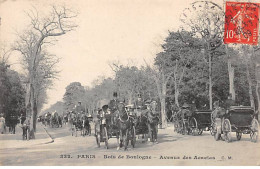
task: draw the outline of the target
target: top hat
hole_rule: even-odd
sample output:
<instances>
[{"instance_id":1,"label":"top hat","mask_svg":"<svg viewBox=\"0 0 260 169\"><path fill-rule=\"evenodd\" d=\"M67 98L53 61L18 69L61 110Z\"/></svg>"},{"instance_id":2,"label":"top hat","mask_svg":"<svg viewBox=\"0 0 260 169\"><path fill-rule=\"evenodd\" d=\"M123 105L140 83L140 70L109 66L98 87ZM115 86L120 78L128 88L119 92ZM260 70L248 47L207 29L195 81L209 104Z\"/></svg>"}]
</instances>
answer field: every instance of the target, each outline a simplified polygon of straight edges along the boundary
<instances>
[{"instance_id":1,"label":"top hat","mask_svg":"<svg viewBox=\"0 0 260 169\"><path fill-rule=\"evenodd\" d=\"M114 92L113 95L113 97L117 97L117 92Z\"/></svg>"},{"instance_id":2,"label":"top hat","mask_svg":"<svg viewBox=\"0 0 260 169\"><path fill-rule=\"evenodd\" d=\"M183 108L189 108L190 106L186 103L184 103L182 107Z\"/></svg>"}]
</instances>

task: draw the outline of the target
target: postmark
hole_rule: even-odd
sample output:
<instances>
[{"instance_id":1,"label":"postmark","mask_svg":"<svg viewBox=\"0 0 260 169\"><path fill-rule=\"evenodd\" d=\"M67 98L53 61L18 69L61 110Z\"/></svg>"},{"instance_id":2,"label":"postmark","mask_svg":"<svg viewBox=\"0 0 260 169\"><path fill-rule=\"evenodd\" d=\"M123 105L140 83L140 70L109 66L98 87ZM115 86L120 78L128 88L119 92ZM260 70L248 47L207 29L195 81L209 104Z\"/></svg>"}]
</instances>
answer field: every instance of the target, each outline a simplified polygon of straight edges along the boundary
<instances>
[{"instance_id":1,"label":"postmark","mask_svg":"<svg viewBox=\"0 0 260 169\"><path fill-rule=\"evenodd\" d=\"M258 3L236 2L226 2L225 24L224 41L225 44L233 43L244 44L257 45L258 41L258 37L259 17L259 5Z\"/></svg>"}]
</instances>

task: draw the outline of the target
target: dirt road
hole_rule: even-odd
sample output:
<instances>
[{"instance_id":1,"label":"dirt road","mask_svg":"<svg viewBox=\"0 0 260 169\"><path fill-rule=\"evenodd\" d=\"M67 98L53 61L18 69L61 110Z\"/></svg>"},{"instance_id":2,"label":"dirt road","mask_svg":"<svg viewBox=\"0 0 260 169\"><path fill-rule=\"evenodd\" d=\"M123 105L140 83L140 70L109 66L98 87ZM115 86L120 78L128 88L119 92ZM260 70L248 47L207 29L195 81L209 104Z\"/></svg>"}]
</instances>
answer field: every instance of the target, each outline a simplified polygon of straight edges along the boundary
<instances>
[{"instance_id":1,"label":"dirt road","mask_svg":"<svg viewBox=\"0 0 260 169\"><path fill-rule=\"evenodd\" d=\"M222 141L215 141L209 132L205 132L200 136L181 135L173 132L173 128L169 127L166 129L159 129L159 133L158 144L147 143L142 143L141 139L137 140L136 148L129 147L128 151L120 150L116 151L116 138L111 138L109 141L109 149L104 149L104 143L102 143L100 148L97 148L96 142L94 136L79 137L71 136L68 126L62 128L47 128L47 130L54 139L54 143L41 144L37 144L30 146L26 143L27 146L17 148L17 146L10 145L5 148L0 148L0 164L3 165L260 165L260 143L251 143L249 135L243 135L241 141L236 141L235 133L232 133L233 142L229 143ZM6 145L6 139L1 139L7 136L1 135L0 140L0 146L4 140ZM10 144L15 144L14 141L10 140Z\"/></svg>"}]
</instances>

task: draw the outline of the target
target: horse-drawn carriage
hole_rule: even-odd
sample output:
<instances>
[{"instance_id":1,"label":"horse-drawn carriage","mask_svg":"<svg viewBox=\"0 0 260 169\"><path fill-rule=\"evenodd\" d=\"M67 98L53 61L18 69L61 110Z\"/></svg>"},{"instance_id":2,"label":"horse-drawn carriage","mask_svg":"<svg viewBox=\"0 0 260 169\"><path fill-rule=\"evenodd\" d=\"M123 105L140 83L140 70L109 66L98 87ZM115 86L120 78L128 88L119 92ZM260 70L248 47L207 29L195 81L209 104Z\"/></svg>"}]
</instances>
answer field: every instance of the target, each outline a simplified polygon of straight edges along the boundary
<instances>
[{"instance_id":1,"label":"horse-drawn carriage","mask_svg":"<svg viewBox=\"0 0 260 169\"><path fill-rule=\"evenodd\" d=\"M116 111L113 112L108 109L108 101L106 100L101 100L99 104L99 105L103 105L101 109L97 110L96 114L94 116L95 130L95 134L97 145L99 148L101 142L105 142L105 145L108 150L109 146L109 139L113 138L117 138L117 142L118 146L117 149L124 146L125 151L126 150L130 139L133 147L135 146L135 129L131 118L128 114L125 107L124 103L121 102L116 105Z\"/></svg>"},{"instance_id":2,"label":"horse-drawn carriage","mask_svg":"<svg viewBox=\"0 0 260 169\"><path fill-rule=\"evenodd\" d=\"M61 126L62 128L62 123L60 117L56 111L52 113L50 119L50 124L52 128L56 127L57 128Z\"/></svg>"},{"instance_id":3,"label":"horse-drawn carriage","mask_svg":"<svg viewBox=\"0 0 260 169\"><path fill-rule=\"evenodd\" d=\"M258 138L258 132L259 124L255 116L255 112L253 108L248 106L232 106L227 110L222 109L216 110L212 113L212 132L214 136L215 140L219 140L221 138L221 134L223 134L223 139L228 142L232 142L231 132L236 132L236 134L237 140L241 140L242 134L250 134L250 138L252 142L257 142Z\"/></svg>"},{"instance_id":4,"label":"horse-drawn carriage","mask_svg":"<svg viewBox=\"0 0 260 169\"><path fill-rule=\"evenodd\" d=\"M17 114L13 114L11 113L7 115L5 121L6 127L9 127L9 133L15 134L16 125L19 123L19 119Z\"/></svg>"},{"instance_id":5,"label":"horse-drawn carriage","mask_svg":"<svg viewBox=\"0 0 260 169\"><path fill-rule=\"evenodd\" d=\"M191 129L195 128L194 120L194 118L192 118L193 114L189 109L184 108L175 113L175 115L173 117L174 127L174 131L176 131L176 132L184 135L186 134L190 134L191 132L195 132L195 129L193 130Z\"/></svg>"},{"instance_id":6,"label":"horse-drawn carriage","mask_svg":"<svg viewBox=\"0 0 260 169\"><path fill-rule=\"evenodd\" d=\"M83 113L79 113L77 114L73 112L72 111L69 115L68 113L68 122L70 123L71 129L70 127L72 136L75 135L77 137L79 131L81 134L81 136L91 135L91 130L90 119L92 119L92 116L87 116L87 115Z\"/></svg>"},{"instance_id":7,"label":"horse-drawn carriage","mask_svg":"<svg viewBox=\"0 0 260 169\"><path fill-rule=\"evenodd\" d=\"M133 125L135 130L135 134L138 135L142 135L142 137L148 136L152 142L157 142L158 125L159 121L159 114L157 108L157 102L155 101L151 102L149 101L148 100L146 106L142 109L135 108L134 105L128 105L127 108L130 115L133 120Z\"/></svg>"},{"instance_id":8,"label":"horse-drawn carriage","mask_svg":"<svg viewBox=\"0 0 260 169\"><path fill-rule=\"evenodd\" d=\"M209 131L211 128L211 111L209 110L197 110L192 112L192 111L187 108L189 107L179 110L173 117L174 127L174 131L175 131L184 135L187 134L197 135L201 135L203 132L204 131Z\"/></svg>"},{"instance_id":9,"label":"horse-drawn carriage","mask_svg":"<svg viewBox=\"0 0 260 169\"><path fill-rule=\"evenodd\" d=\"M46 126L50 126L51 122L51 114L49 112L45 114L43 118L42 124Z\"/></svg>"},{"instance_id":10,"label":"horse-drawn carriage","mask_svg":"<svg viewBox=\"0 0 260 169\"><path fill-rule=\"evenodd\" d=\"M144 110L135 108L134 105L127 105L126 107L130 117L131 117L133 124L134 129L135 131L135 135L142 135L143 138L147 135L149 134L148 127L148 118L146 114L146 111Z\"/></svg>"},{"instance_id":11,"label":"horse-drawn carriage","mask_svg":"<svg viewBox=\"0 0 260 169\"><path fill-rule=\"evenodd\" d=\"M192 134L195 135L200 135L204 132L202 131L210 131L211 127L211 111L209 110L201 110L199 111L195 111L192 115L192 116L189 121L189 128Z\"/></svg>"}]
</instances>

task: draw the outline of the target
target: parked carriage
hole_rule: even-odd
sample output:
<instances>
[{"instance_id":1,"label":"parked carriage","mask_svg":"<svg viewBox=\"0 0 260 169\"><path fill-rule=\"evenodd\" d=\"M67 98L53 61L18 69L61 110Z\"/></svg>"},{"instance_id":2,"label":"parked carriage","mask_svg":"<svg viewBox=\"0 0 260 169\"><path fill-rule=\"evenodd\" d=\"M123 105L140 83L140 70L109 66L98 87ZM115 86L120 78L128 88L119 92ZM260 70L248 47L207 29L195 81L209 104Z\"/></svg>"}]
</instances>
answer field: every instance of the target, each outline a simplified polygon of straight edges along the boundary
<instances>
[{"instance_id":1,"label":"parked carriage","mask_svg":"<svg viewBox=\"0 0 260 169\"><path fill-rule=\"evenodd\" d=\"M188 128L192 135L200 135L204 132L202 131L210 131L211 127L211 111L209 110L199 110L201 111L196 111L194 112L189 120Z\"/></svg>"},{"instance_id":2,"label":"parked carriage","mask_svg":"<svg viewBox=\"0 0 260 169\"><path fill-rule=\"evenodd\" d=\"M195 119L193 118L192 117L192 112L188 109L182 109L180 110L175 114L173 118L174 126L174 131L176 131L178 133L183 134L181 135L189 134L191 133L193 128L195 128L196 124L195 126L194 122L196 121L190 119ZM195 129L193 130L195 133Z\"/></svg>"},{"instance_id":3,"label":"parked carriage","mask_svg":"<svg viewBox=\"0 0 260 169\"><path fill-rule=\"evenodd\" d=\"M173 119L174 128L174 132L181 133L179 134L183 133L183 129L182 126L183 122L181 113L182 113L180 109L179 111L178 111L174 114L172 119Z\"/></svg>"},{"instance_id":4,"label":"parked carriage","mask_svg":"<svg viewBox=\"0 0 260 169\"><path fill-rule=\"evenodd\" d=\"M223 134L223 139L228 142L232 142L231 132L236 132L236 134L237 140L241 140L242 134L250 134L250 138L252 142L257 142L258 138L258 132L259 124L256 118L255 117L255 112L253 108L248 106L231 106L230 109L223 113L223 116L215 119L213 119L213 133L215 140L219 140L221 138L221 134Z\"/></svg>"},{"instance_id":5,"label":"parked carriage","mask_svg":"<svg viewBox=\"0 0 260 169\"><path fill-rule=\"evenodd\" d=\"M197 135L201 135L203 132L204 131L210 131L211 129L211 111L209 110L199 110L192 112L191 110L187 109L182 109L176 113L175 114L173 117L174 127L174 131L175 131L184 135L187 134Z\"/></svg>"}]
</instances>

